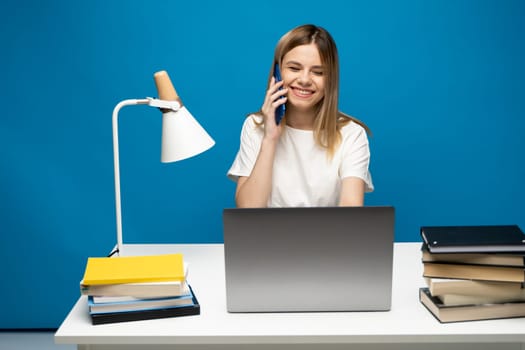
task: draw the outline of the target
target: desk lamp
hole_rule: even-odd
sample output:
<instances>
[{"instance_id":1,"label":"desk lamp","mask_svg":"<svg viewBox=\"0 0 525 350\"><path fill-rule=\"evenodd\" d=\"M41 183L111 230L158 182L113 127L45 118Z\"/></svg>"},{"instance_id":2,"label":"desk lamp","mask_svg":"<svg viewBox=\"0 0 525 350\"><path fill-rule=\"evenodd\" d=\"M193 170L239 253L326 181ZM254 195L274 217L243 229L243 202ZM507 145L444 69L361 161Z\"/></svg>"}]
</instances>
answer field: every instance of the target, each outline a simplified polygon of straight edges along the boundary
<instances>
[{"instance_id":1,"label":"desk lamp","mask_svg":"<svg viewBox=\"0 0 525 350\"><path fill-rule=\"evenodd\" d=\"M150 98L140 99L129 99L119 102L114 108L112 117L113 127L113 140L114 162L116 218L117 238L117 246L113 253L123 254L122 218L121 211L120 177L119 160L118 127L118 113L122 107L133 105L145 105L162 110L162 131L161 154L161 162L165 163L178 161L195 156L211 148L216 143L183 105L172 84L166 71L160 71L153 74L158 93L159 99Z\"/></svg>"}]
</instances>

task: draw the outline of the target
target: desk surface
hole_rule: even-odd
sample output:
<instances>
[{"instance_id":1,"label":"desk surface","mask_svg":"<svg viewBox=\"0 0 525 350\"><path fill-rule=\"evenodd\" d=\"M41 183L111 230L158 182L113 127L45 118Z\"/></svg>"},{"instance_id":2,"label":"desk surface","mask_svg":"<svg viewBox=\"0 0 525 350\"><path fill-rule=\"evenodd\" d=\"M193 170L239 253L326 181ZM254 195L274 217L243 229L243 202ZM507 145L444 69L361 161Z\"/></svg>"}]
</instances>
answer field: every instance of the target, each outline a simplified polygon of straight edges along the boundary
<instances>
[{"instance_id":1,"label":"desk surface","mask_svg":"<svg viewBox=\"0 0 525 350\"><path fill-rule=\"evenodd\" d=\"M525 318L441 324L419 303L418 289L424 285L420 255L420 243L395 243L394 254L392 309L387 312L296 313L230 314L226 310L223 244L165 245L126 245L126 255L140 255L179 252L183 253L190 266L188 280L195 291L201 305L201 315L184 317L110 324L93 326L89 318L85 296L80 298L55 334L55 342L59 344L284 344L299 343L303 344L368 343L425 343L430 342L481 343L486 342L525 343Z\"/></svg>"}]
</instances>

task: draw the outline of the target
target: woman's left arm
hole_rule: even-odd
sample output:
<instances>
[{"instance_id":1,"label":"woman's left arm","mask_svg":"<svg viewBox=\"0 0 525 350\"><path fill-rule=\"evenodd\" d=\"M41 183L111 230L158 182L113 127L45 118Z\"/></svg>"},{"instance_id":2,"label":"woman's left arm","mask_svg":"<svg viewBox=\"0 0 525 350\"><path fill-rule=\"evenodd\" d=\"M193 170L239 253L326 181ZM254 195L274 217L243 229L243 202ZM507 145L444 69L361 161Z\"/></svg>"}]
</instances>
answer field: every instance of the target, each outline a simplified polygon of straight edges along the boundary
<instances>
[{"instance_id":1,"label":"woman's left arm","mask_svg":"<svg viewBox=\"0 0 525 350\"><path fill-rule=\"evenodd\" d=\"M350 176L342 180L341 193L340 195L339 206L364 206L365 182L361 178L355 177Z\"/></svg>"},{"instance_id":2,"label":"woman's left arm","mask_svg":"<svg viewBox=\"0 0 525 350\"><path fill-rule=\"evenodd\" d=\"M363 127L352 122L342 128L343 141L341 146L342 148L342 158L340 167L341 187L339 201L339 206L363 206L364 202L365 192L369 192L373 191L373 186L371 176L369 171L370 157L370 151L368 139L366 131Z\"/></svg>"}]
</instances>

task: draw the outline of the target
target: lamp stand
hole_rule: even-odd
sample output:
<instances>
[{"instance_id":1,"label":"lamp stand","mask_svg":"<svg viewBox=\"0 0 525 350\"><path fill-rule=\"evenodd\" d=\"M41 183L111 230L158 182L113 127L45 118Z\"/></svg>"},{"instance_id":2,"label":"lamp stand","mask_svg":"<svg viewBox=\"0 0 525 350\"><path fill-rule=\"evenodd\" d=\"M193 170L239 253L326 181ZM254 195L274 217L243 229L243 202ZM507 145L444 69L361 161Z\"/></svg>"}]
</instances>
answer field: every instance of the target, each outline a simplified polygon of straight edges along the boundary
<instances>
[{"instance_id":1,"label":"lamp stand","mask_svg":"<svg viewBox=\"0 0 525 350\"><path fill-rule=\"evenodd\" d=\"M112 116L113 141L114 168L116 219L117 241L117 248L110 254L112 255L116 253L120 255L122 252L123 247L122 224L121 201L120 178L119 153L118 126L118 117L120 109L126 106L137 105L148 105L152 107L162 108L173 111L178 111L180 108L180 104L176 101L167 101L150 98L144 99L129 99L119 102L114 108Z\"/></svg>"}]
</instances>

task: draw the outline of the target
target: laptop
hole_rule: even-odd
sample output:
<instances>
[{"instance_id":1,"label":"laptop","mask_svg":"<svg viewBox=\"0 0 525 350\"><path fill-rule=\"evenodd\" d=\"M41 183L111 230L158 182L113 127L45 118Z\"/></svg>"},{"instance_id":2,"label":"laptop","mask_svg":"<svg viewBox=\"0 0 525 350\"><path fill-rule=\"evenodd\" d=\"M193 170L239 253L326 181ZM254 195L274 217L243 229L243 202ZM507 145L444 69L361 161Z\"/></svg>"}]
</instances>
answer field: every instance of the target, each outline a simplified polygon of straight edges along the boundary
<instances>
[{"instance_id":1,"label":"laptop","mask_svg":"<svg viewBox=\"0 0 525 350\"><path fill-rule=\"evenodd\" d=\"M390 206L369 206L365 207L313 207L291 208L228 208L223 210L223 225L227 307L228 312L324 312L347 311L385 311L391 308L394 229L394 208Z\"/></svg>"}]
</instances>

